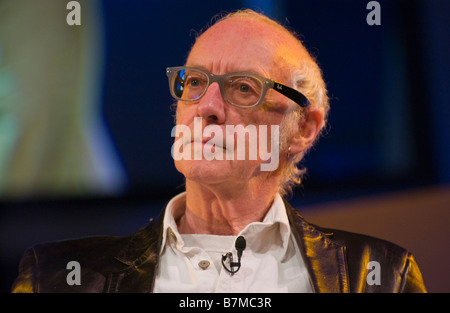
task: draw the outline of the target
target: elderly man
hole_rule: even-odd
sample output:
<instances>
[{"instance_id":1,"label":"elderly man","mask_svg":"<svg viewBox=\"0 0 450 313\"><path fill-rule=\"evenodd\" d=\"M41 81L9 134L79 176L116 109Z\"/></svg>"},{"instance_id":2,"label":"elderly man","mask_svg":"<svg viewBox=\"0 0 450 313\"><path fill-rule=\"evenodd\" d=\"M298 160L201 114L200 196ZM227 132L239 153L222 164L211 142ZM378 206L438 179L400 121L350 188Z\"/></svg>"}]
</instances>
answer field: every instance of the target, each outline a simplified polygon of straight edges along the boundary
<instances>
[{"instance_id":1,"label":"elderly man","mask_svg":"<svg viewBox=\"0 0 450 313\"><path fill-rule=\"evenodd\" d=\"M412 255L396 245L373 238L341 231L322 229L303 220L283 198L299 180L302 172L296 165L312 145L324 127L329 106L326 89L320 69L299 40L285 28L261 14L246 10L232 13L220 19L198 37L189 54L185 66L167 68L171 95L177 100L175 138L173 153L176 168L186 177L186 192L170 200L161 217L131 236L118 238L108 237L87 238L36 246L27 251L20 265L20 273L13 287L13 292L425 292L425 287L419 269ZM69 283L67 265L71 260L80 263L80 283ZM258 146L260 153L252 154Z\"/></svg>"}]
</instances>

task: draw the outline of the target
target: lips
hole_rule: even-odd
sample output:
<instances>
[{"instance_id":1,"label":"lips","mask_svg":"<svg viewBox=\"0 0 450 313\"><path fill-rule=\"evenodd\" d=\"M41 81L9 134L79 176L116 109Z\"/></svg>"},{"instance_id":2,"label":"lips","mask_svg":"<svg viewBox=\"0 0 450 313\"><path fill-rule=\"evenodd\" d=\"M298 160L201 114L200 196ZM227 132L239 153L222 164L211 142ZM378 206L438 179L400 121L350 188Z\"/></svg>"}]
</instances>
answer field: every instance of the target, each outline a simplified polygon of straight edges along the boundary
<instances>
[{"instance_id":1,"label":"lips","mask_svg":"<svg viewBox=\"0 0 450 313\"><path fill-rule=\"evenodd\" d=\"M212 137L208 138L195 138L187 142L188 143L200 143L203 145L207 144L210 145L214 146L217 148L221 148L226 150L226 145L224 140L220 140L215 137Z\"/></svg>"}]
</instances>

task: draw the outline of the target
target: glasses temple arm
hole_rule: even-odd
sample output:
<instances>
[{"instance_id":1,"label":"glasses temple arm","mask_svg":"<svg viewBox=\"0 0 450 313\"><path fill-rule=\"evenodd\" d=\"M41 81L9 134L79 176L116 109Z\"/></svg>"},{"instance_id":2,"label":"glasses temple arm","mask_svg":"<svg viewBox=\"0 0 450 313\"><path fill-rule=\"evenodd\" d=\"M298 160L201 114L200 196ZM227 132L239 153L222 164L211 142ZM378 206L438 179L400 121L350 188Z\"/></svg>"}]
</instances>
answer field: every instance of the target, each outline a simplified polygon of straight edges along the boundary
<instances>
[{"instance_id":1,"label":"glasses temple arm","mask_svg":"<svg viewBox=\"0 0 450 313\"><path fill-rule=\"evenodd\" d=\"M292 100L298 104L302 107L309 107L310 103L308 99L300 92L292 88L282 84L275 81L273 81L273 85L271 88L282 94Z\"/></svg>"}]
</instances>

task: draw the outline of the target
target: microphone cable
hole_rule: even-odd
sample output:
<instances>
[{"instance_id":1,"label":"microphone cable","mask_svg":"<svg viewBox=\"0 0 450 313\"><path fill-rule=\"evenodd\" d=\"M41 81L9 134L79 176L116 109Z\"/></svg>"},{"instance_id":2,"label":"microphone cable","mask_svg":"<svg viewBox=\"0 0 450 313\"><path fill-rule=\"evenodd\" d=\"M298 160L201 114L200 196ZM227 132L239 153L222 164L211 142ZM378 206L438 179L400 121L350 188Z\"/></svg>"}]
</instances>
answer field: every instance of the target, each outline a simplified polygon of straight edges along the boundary
<instances>
[{"instance_id":1,"label":"microphone cable","mask_svg":"<svg viewBox=\"0 0 450 313\"><path fill-rule=\"evenodd\" d=\"M238 262L233 262L233 254L230 252L224 255L222 255L222 264L225 270L229 272L232 275L236 273L240 270L241 264L241 259L244 249L245 251L246 245L246 241L244 237L240 236L236 239L235 244L235 248L237 251ZM229 269L226 265L225 262L228 257L230 261L229 265L230 267ZM237 269L232 269L235 268Z\"/></svg>"}]
</instances>

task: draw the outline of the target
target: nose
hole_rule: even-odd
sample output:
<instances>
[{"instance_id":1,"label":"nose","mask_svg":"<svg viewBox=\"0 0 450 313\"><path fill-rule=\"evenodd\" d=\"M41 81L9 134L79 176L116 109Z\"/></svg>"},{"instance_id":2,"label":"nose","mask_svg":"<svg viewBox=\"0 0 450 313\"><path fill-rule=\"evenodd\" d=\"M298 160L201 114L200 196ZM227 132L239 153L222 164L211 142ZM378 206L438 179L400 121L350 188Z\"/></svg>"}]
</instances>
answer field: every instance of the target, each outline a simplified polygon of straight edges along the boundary
<instances>
[{"instance_id":1,"label":"nose","mask_svg":"<svg viewBox=\"0 0 450 313\"><path fill-rule=\"evenodd\" d=\"M226 101L223 98L220 89L219 85L216 83L212 83L208 88L204 96L200 100L197 106L198 116L202 117L206 122L208 124L212 123L217 124L224 124L226 115L225 112Z\"/></svg>"}]
</instances>

